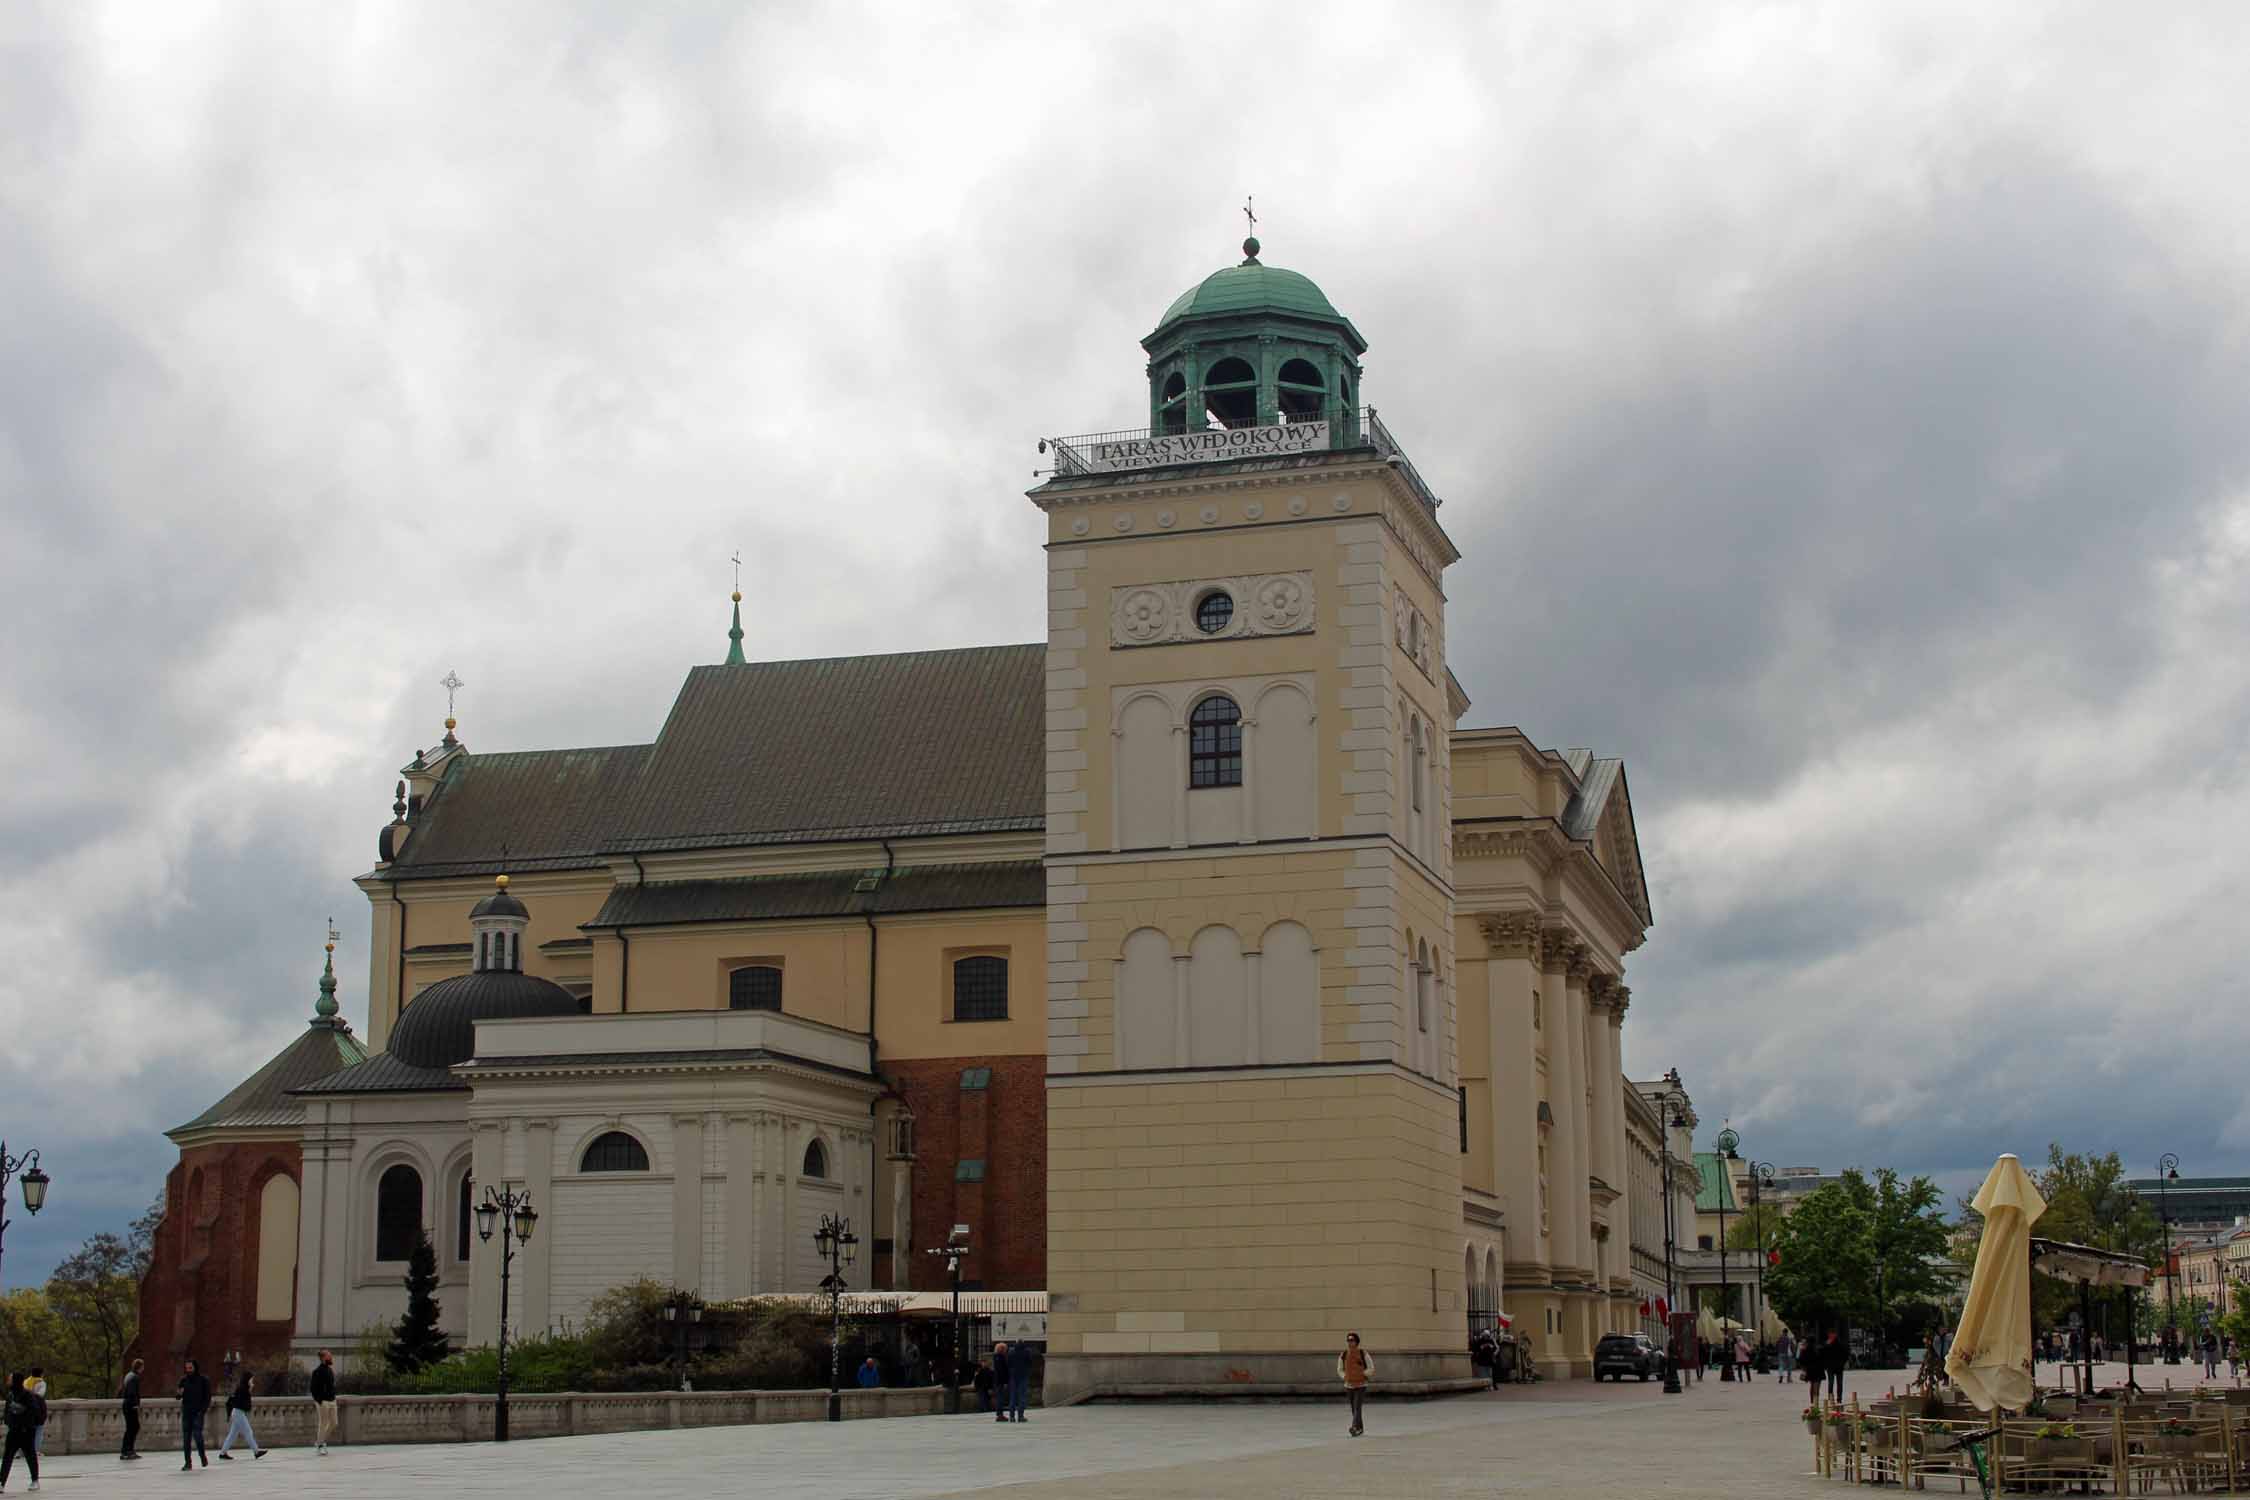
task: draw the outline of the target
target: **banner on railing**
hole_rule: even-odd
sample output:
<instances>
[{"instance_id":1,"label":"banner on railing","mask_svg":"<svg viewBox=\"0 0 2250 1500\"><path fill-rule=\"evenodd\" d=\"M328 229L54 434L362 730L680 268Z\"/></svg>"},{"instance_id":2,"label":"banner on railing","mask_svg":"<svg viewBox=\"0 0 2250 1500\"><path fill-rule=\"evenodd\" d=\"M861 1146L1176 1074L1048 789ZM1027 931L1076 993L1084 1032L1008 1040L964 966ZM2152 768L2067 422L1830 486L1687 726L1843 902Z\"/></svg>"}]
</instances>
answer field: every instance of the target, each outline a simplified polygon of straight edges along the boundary
<instances>
[{"instance_id":1,"label":"banner on railing","mask_svg":"<svg viewBox=\"0 0 2250 1500\"><path fill-rule=\"evenodd\" d=\"M1072 444L1067 454L1090 472L1120 471L1217 460L1282 456L1324 450L1330 446L1330 424L1324 420L1263 426L1132 437Z\"/></svg>"}]
</instances>

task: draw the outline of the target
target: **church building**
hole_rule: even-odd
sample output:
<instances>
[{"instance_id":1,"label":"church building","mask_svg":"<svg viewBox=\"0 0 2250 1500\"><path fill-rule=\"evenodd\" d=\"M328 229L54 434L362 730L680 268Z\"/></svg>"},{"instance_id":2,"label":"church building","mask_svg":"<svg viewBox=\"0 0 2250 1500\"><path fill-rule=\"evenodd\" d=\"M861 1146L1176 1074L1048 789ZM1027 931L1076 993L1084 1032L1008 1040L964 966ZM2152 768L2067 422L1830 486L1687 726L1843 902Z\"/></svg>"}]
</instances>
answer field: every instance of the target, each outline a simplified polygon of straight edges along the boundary
<instances>
[{"instance_id":1,"label":"church building","mask_svg":"<svg viewBox=\"0 0 2250 1500\"><path fill-rule=\"evenodd\" d=\"M400 1315L404 1260L427 1234L459 1334L481 1344L499 1330L499 1250L472 1233L473 1204L488 1184L527 1189L541 1218L512 1275L511 1330L575 1323L603 1290L644 1275L712 1300L813 1289L821 1218L848 1216L864 1245L856 1285L913 1292L947 1284L939 1246L964 1225L970 1286L1045 1295L1048 1397L1325 1385L1345 1329L1382 1353L1386 1385L1441 1389L1468 1376L1467 1327L1511 1316L1550 1375L1585 1374L1601 1332L1643 1327L1634 1217L1647 1106L1622 1078L1623 962L1652 922L1622 764L1584 751L1544 750L1514 728L1462 729L1468 699L1446 664L1446 575L1459 560L1431 489L1359 391L1366 340L1307 277L1263 264L1257 242L1178 298L1146 338L1147 427L1046 442L1047 636L1038 643L803 661L747 661L738 595L725 661L693 668L648 744L472 753L456 725L406 765L364 891L371 934L365 1041L337 1016L331 970L308 1032L199 1119L181 1127L137 1350L163 1373L187 1354L304 1358Z\"/></svg>"}]
</instances>

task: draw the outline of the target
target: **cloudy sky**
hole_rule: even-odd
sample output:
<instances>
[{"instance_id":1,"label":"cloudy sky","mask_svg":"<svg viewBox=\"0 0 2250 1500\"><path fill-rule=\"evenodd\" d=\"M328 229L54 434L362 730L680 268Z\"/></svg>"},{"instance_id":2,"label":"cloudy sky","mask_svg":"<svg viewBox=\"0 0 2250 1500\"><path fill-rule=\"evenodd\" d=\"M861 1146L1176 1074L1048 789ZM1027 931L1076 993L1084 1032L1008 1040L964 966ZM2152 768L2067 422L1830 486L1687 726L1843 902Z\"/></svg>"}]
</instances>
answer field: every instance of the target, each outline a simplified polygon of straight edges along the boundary
<instances>
[{"instance_id":1,"label":"cloudy sky","mask_svg":"<svg viewBox=\"0 0 2250 1500\"><path fill-rule=\"evenodd\" d=\"M1243 195L1256 194L1267 261L1310 273L1370 338L1367 391L1448 503L1453 660L1483 722L1626 756L1659 921L1631 967L1630 1069L1681 1068L1704 1113L1780 1164L1890 1164L1970 1178L1999 1149L2120 1148L2138 1171L2173 1149L2191 1175L2250 1169L2242 935L2250 892L2250 421L2250 193L2240 109L2250 18L2240 7L1904 4L1035 7L853 6L68 4L0 8L0 567L11 649L0 655L0 1132L55 1173L50 1211L8 1237L10 1285L148 1203L171 1156L163 1138L303 1026L327 917L339 918L347 1012L365 1024L366 905L348 881L370 864L397 766L437 735L452 667L472 750L646 740L688 666L723 653L729 551L743 549L749 650L769 658L1038 638L1041 526L1025 500L1039 435L1127 425L1142 408L1140 337L1179 290L1235 257Z\"/></svg>"}]
</instances>

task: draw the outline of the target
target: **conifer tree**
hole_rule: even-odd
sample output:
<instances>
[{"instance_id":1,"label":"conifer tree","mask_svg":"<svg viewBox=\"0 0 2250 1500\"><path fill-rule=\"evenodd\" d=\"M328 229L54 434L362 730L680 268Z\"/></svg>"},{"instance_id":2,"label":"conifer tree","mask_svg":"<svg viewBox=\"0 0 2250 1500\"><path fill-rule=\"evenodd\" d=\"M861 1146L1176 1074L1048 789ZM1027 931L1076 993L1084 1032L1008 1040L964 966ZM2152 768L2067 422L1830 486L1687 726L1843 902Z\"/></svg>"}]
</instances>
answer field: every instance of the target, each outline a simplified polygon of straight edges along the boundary
<instances>
[{"instance_id":1,"label":"conifer tree","mask_svg":"<svg viewBox=\"0 0 2250 1500\"><path fill-rule=\"evenodd\" d=\"M424 1231L410 1257L404 1283L408 1293L407 1307L385 1356L394 1373L413 1373L445 1358L449 1352L449 1337L438 1325L441 1310L434 1294L439 1283L435 1252L428 1235Z\"/></svg>"}]
</instances>

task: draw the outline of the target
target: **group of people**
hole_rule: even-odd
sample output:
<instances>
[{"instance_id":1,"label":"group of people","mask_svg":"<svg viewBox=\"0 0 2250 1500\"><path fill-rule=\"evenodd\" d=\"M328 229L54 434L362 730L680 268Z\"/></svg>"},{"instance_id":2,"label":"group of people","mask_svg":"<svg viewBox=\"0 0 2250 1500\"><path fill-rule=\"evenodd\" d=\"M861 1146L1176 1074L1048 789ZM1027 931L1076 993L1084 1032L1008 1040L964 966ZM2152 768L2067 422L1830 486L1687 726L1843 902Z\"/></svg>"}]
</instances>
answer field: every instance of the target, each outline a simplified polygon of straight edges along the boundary
<instances>
[{"instance_id":1,"label":"group of people","mask_svg":"<svg viewBox=\"0 0 2250 1500\"><path fill-rule=\"evenodd\" d=\"M995 1345L991 1360L979 1360L972 1380L980 1411L994 1411L997 1422L1024 1422L1035 1353L1028 1347L1012 1348L1005 1342Z\"/></svg>"},{"instance_id":2,"label":"group of people","mask_svg":"<svg viewBox=\"0 0 2250 1500\"><path fill-rule=\"evenodd\" d=\"M7 1377L6 1444L0 1455L0 1492L4 1489L17 1455L23 1456L33 1490L39 1487L39 1463L47 1417L46 1384L42 1369L37 1368ZM193 1357L186 1359L174 1392L180 1409L183 1471L210 1464L203 1428L216 1393L212 1382ZM256 1387L255 1376L246 1369L239 1372L224 1404L229 1423L216 1455L223 1461L233 1461L232 1447L239 1440L255 1460L270 1451L258 1443L252 1422ZM316 1411L316 1453L325 1457L337 1425L336 1378L332 1352L323 1349L308 1382L308 1392ZM138 1462L144 1360L134 1359L117 1392L124 1427L118 1459Z\"/></svg>"}]
</instances>

